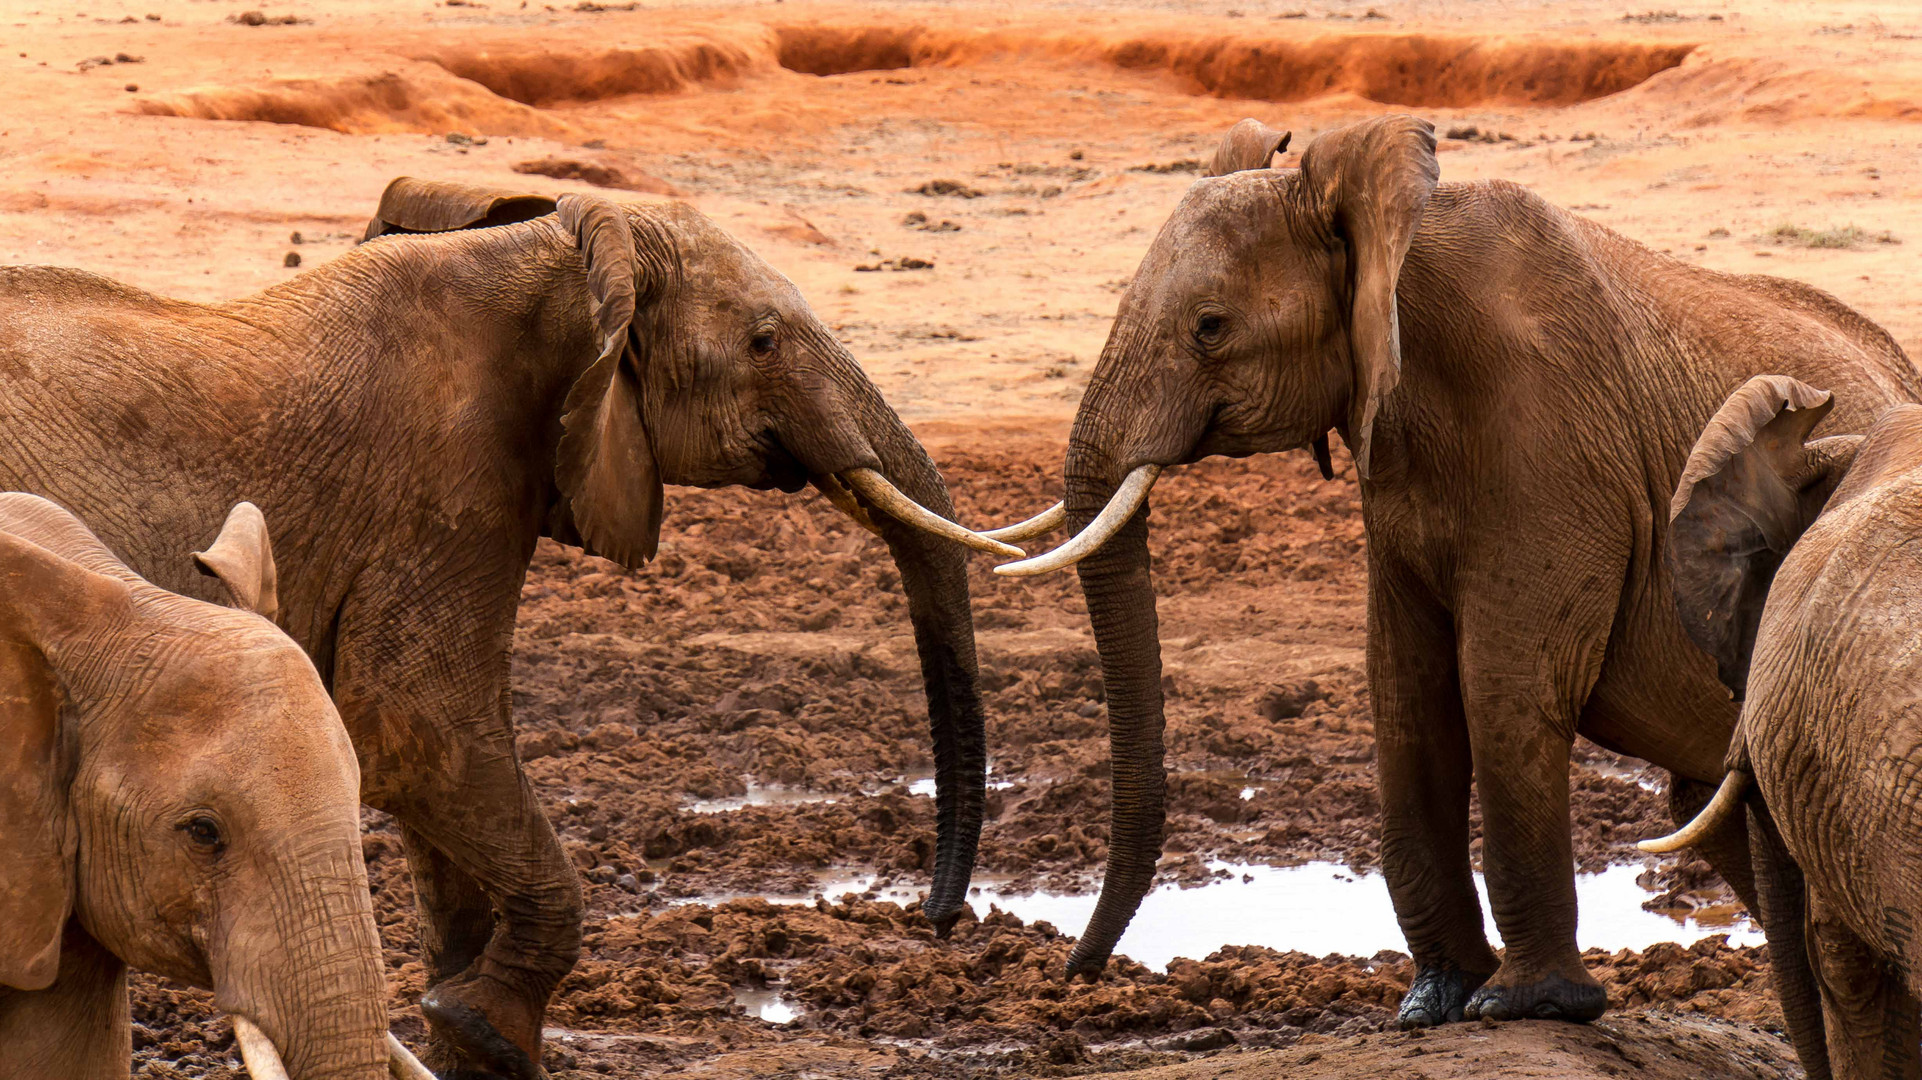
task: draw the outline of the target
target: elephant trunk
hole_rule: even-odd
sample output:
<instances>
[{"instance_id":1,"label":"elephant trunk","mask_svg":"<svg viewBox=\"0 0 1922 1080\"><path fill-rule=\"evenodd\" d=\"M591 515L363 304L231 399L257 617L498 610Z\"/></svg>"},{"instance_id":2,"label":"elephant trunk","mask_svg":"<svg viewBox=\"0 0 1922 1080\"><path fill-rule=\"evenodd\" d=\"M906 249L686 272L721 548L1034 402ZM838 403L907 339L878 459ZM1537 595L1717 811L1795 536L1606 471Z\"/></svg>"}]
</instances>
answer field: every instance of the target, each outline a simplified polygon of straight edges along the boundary
<instances>
[{"instance_id":1,"label":"elephant trunk","mask_svg":"<svg viewBox=\"0 0 1922 1080\"><path fill-rule=\"evenodd\" d=\"M1112 805L1108 864L1097 908L1068 960L1068 975L1100 972L1151 886L1163 839L1165 788L1163 731L1165 724L1157 616L1147 543L1149 510L1144 496L1142 503L1107 541L1077 564L1103 672L1112 754ZM1066 506L1072 530L1079 535L1111 502L1126 466L1095 445L1078 422L1065 460Z\"/></svg>"},{"instance_id":2,"label":"elephant trunk","mask_svg":"<svg viewBox=\"0 0 1922 1080\"><path fill-rule=\"evenodd\" d=\"M952 926L965 904L985 814L986 759L984 713L981 699L965 548L954 540L930 533L888 514L871 511L866 515L888 544L906 596L924 680L935 763L937 831L933 881L922 911L944 935ZM952 521L952 499L930 456L849 357L841 391L854 426L887 481L921 506Z\"/></svg>"},{"instance_id":3,"label":"elephant trunk","mask_svg":"<svg viewBox=\"0 0 1922 1080\"><path fill-rule=\"evenodd\" d=\"M236 1032L252 1059L278 1060L289 1080L385 1080L391 1075L382 953L355 833L355 846L343 855L338 837L298 849L274 875L273 896L244 910L230 921L210 957L218 1007L235 1017Z\"/></svg>"}]
</instances>

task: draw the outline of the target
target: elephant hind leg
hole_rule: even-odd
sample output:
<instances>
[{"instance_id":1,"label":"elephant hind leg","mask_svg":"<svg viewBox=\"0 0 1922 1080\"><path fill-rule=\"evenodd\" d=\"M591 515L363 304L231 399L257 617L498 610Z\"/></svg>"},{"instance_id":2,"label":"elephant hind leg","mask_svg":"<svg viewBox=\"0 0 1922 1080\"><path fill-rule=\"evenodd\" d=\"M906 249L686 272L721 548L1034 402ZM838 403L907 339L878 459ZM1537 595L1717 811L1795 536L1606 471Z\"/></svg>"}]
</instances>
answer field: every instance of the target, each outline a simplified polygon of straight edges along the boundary
<instances>
[{"instance_id":1,"label":"elephant hind leg","mask_svg":"<svg viewBox=\"0 0 1922 1080\"><path fill-rule=\"evenodd\" d=\"M1813 901L1809 923L1811 953L1821 997L1828 1056L1836 1075L1850 1080L1873 1077L1879 1080L1915 1080L1922 1075L1922 1053L1918 1053L1918 1038L1922 1036L1922 1023L1918 1023L1918 1004L1890 963L1850 928Z\"/></svg>"}]
</instances>

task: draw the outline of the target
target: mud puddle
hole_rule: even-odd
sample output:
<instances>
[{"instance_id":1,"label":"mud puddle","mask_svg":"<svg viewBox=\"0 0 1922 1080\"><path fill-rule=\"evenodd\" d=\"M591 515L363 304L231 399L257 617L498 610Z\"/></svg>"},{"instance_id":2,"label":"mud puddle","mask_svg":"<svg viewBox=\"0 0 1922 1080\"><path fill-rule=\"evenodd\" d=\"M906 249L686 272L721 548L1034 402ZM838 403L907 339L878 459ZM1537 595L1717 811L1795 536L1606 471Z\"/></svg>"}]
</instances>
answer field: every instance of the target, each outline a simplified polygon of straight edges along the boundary
<instances>
[{"instance_id":1,"label":"mud puddle","mask_svg":"<svg viewBox=\"0 0 1922 1080\"><path fill-rule=\"evenodd\" d=\"M1187 887L1174 883L1159 886L1145 901L1117 950L1154 970L1165 970L1176 957L1201 958L1229 945L1251 945L1318 956L1337 954L1364 956L1406 950L1383 877L1327 861L1288 867L1210 861L1211 881ZM1709 937L1727 935L1730 946L1760 946L1765 938L1745 912L1713 907L1670 916L1641 907L1654 894L1636 881L1645 868L1630 864L1576 876L1580 918L1576 938L1581 949L1644 949L1660 941L1689 945ZM969 898L978 914L996 907L1030 924L1040 921L1072 934L1084 926L1094 910L1097 895L1005 891L990 877L978 874ZM853 873L830 876L809 895L764 895L773 904L796 905L855 893L910 906L919 902L923 888L881 884L878 875ZM740 893L694 897L682 903L716 904L744 898ZM1490 902L1479 873L1475 882L1485 913ZM1493 942L1501 944L1492 919L1484 916ZM753 1015L762 999L741 1000Z\"/></svg>"}]
</instances>

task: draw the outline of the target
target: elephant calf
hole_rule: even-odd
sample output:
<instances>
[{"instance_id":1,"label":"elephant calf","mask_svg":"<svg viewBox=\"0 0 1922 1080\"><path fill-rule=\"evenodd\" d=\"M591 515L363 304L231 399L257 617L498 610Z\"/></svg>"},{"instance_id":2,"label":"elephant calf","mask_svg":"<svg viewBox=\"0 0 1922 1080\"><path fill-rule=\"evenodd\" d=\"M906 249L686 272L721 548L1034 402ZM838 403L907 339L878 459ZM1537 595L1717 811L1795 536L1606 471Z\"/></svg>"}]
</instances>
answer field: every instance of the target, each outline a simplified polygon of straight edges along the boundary
<instances>
[{"instance_id":1,"label":"elephant calf","mask_svg":"<svg viewBox=\"0 0 1922 1080\"><path fill-rule=\"evenodd\" d=\"M385 981L360 846L357 761L343 725L306 654L266 618L275 611L275 572L263 517L250 503L235 507L215 544L196 559L252 612L231 610L162 590L134 574L74 517L44 498L0 494L0 908L0 1080L96 1080L127 1076L131 1047L126 971L132 966L214 991L217 1006L230 1013L250 1075L260 1079L431 1077L386 1030Z\"/></svg>"},{"instance_id":2,"label":"elephant calf","mask_svg":"<svg viewBox=\"0 0 1922 1080\"><path fill-rule=\"evenodd\" d=\"M1761 837L1755 868L1771 921L1805 914L1812 981L1779 987L1785 1002L1820 997L1819 1031L1794 1031L1809 1075L1914 1077L1922 1073L1917 1002L1922 993L1922 948L1916 915L1922 912L1922 694L1922 656L1916 645L1922 597L1922 406L1900 404L1883 413L1866 433L1809 440L1810 433L1835 404L1832 395L1782 375L1755 376L1730 397L1701 434L1673 499L1671 564L1678 610L1696 643L1716 658L1742 709L1722 789L1701 817L1670 839L1644 844L1648 850L1671 850L1747 803Z\"/></svg>"}]
</instances>

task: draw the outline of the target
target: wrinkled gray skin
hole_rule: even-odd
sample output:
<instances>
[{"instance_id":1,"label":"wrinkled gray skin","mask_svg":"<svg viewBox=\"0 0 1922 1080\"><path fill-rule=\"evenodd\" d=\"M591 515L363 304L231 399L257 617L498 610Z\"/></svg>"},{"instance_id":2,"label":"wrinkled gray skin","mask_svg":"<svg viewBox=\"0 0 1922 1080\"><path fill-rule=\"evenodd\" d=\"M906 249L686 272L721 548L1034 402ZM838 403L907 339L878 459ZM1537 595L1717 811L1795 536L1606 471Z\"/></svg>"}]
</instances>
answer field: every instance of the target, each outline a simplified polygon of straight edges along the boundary
<instances>
[{"instance_id":1,"label":"wrinkled gray skin","mask_svg":"<svg viewBox=\"0 0 1922 1080\"><path fill-rule=\"evenodd\" d=\"M1922 943L1916 929L1922 906L1922 803L1914 796L1922 725L1916 690L1922 669L1916 650L1922 570L1922 407L1899 405L1882 414L1864 435L1810 436L1835 403L1827 393L1783 376L1764 376L1745 384L1718 413L1695 447L1675 499L1671 556L1678 609L1700 646L1726 660L1732 690L1746 698L1728 759L1739 774L1752 777L1747 810L1771 843L1758 847L1757 874L1767 895L1798 892L1806 905L1807 951L1822 1022L1792 1033L1810 1075L1857 1079L1922 1076L1917 1000L1922 993Z\"/></svg>"},{"instance_id":2,"label":"wrinkled gray skin","mask_svg":"<svg viewBox=\"0 0 1922 1080\"><path fill-rule=\"evenodd\" d=\"M1729 391L1758 370L1789 371L1837 389L1836 431L1860 430L1881 407L1922 395L1922 379L1889 335L1822 292L1788 281L1717 273L1665 258L1502 181L1438 185L1432 127L1410 116L1387 116L1323 134L1307 147L1298 170L1266 168L1280 132L1227 175L1198 181L1180 202L1135 273L1075 422L1065 463L1067 513L1079 532L1134 468L1316 446L1335 430L1356 455L1369 545L1368 673L1379 750L1384 874L1418 970L1400 1016L1411 1027L1464 1018L1597 1017L1607 999L1579 959L1568 808L1568 756L1575 733L1672 771L1683 817L1718 779L1736 713L1709 660L1689 645L1675 614L1663 561L1668 500L1695 435ZM1146 507L1079 569L1103 665L1113 747L1114 809L1109 872L1096 913L1070 961L1076 971L1102 966L1152 880L1163 825L1163 699ZM1487 886L1506 953L1489 948L1470 870L1468 816L1471 779L1480 793ZM1732 825L1702 849L1745 898L1753 897L1744 830Z\"/></svg>"},{"instance_id":3,"label":"wrinkled gray skin","mask_svg":"<svg viewBox=\"0 0 1922 1080\"><path fill-rule=\"evenodd\" d=\"M396 181L371 232L493 226L437 235L382 235L339 259L253 297L211 306L167 300L78 271L25 267L0 272L0 484L45 494L76 510L134 567L170 589L205 592L178 552L213 529L234 499L255 501L273 522L283 578L278 623L311 653L360 754L364 801L399 818L416 880L430 989L422 1004L437 1037L427 1061L446 1075L534 1077L546 1000L577 958L582 910L578 880L515 759L507 674L518 594L538 538L545 534L635 566L653 553L665 484L799 488L810 477L866 465L936 513L952 514L945 487L926 453L788 281L696 212L682 205L620 207L592 197L510 198L459 186ZM898 565L922 659L937 766L939 837L928 915L945 928L964 903L980 825L986 759L963 549L872 514Z\"/></svg>"},{"instance_id":4,"label":"wrinkled gray skin","mask_svg":"<svg viewBox=\"0 0 1922 1080\"><path fill-rule=\"evenodd\" d=\"M346 732L308 657L266 618L162 591L131 572L70 514L33 495L3 494L0 500L0 892L0 1079L125 1080L131 1053L126 973L131 966L214 991L217 1007L251 1020L272 1038L293 1080L379 1080L387 1076L385 979L360 846L358 767Z\"/></svg>"}]
</instances>

